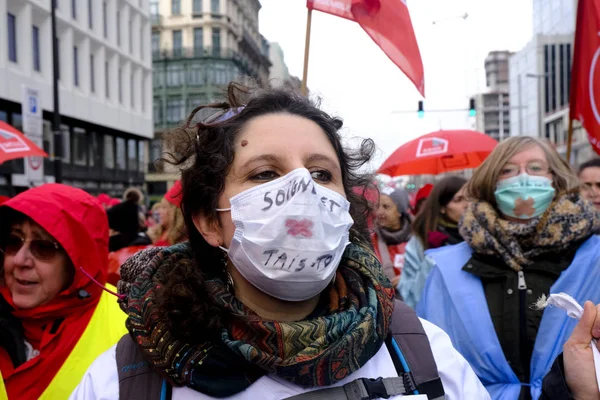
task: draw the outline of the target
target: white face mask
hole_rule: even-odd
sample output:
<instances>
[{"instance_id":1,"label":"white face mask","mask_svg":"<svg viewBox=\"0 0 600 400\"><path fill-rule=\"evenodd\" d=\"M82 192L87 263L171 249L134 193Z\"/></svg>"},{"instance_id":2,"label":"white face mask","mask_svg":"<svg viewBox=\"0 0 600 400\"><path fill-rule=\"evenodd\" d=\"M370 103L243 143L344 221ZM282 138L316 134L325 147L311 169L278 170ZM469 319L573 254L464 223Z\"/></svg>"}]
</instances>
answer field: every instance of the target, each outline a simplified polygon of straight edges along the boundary
<instances>
[{"instance_id":1,"label":"white face mask","mask_svg":"<svg viewBox=\"0 0 600 400\"><path fill-rule=\"evenodd\" d=\"M229 250L224 248L233 264L243 277L260 290L276 298L288 301L302 301L312 298L324 290L334 277L337 268L349 239L349 230L353 223L349 210L350 204L343 196L314 182L308 169L299 168L280 178L242 192L230 199L231 208L216 211L231 211L232 220L236 228Z\"/></svg>"}]
</instances>

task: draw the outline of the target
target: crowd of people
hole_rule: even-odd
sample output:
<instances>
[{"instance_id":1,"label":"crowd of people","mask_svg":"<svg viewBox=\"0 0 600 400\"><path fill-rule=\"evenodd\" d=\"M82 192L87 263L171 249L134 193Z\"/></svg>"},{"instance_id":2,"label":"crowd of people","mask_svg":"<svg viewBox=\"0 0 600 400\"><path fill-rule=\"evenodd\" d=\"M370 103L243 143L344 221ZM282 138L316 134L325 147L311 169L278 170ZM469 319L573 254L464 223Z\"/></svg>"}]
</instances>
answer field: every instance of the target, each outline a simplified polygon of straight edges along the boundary
<instances>
[{"instance_id":1,"label":"crowd of people","mask_svg":"<svg viewBox=\"0 0 600 400\"><path fill-rule=\"evenodd\" d=\"M3 265L0 286L0 399L266 399L395 399L420 393L430 399L599 399L592 346L600 331L600 292L596 272L600 257L600 162L594 160L581 166L577 175L546 141L528 137L514 137L501 142L469 180L450 175L422 188L412 203L405 189L386 187L376 191L371 177L361 172L375 150L373 141L365 139L355 151L344 147L339 133L343 121L324 112L308 99L284 90L252 90L232 83L225 102L196 108L183 128L165 134L166 147L177 149L168 161L181 170L181 178L157 204L148 205L141 190L130 188L117 203L62 184L48 184L28 190L0 204L0 247ZM538 299L559 291L570 295L586 309L579 323L557 308L532 308ZM209 111L210 117L201 121L195 113Z\"/></svg>"}]
</instances>

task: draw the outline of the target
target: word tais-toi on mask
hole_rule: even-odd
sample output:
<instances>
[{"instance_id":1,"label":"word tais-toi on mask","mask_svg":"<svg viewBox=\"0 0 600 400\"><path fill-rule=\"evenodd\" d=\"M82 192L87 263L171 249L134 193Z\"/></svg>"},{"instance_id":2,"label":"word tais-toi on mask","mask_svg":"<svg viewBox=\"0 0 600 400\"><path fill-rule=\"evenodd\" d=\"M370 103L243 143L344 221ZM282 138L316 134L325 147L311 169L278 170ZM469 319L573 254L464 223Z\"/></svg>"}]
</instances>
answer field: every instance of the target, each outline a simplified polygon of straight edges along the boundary
<instances>
[{"instance_id":1,"label":"word tais-toi on mask","mask_svg":"<svg viewBox=\"0 0 600 400\"><path fill-rule=\"evenodd\" d=\"M269 191L264 194L264 207L260 210L264 212L271 210L274 206L279 207L283 206L298 194L306 193L308 190L310 194L317 196L318 194L315 186L315 182L310 178L303 177L297 181L296 179L292 180L286 188L279 189L275 192ZM328 208L330 212L333 212L336 207L340 208L342 206L338 202L323 195L320 199L321 203Z\"/></svg>"},{"instance_id":2,"label":"word tais-toi on mask","mask_svg":"<svg viewBox=\"0 0 600 400\"><path fill-rule=\"evenodd\" d=\"M267 268L285 270L292 272L301 272L307 267L312 269L316 268L317 272L321 269L326 269L331 263L333 261L334 255L330 253L314 257L308 257L297 254L294 257L290 256L285 252L281 252L275 249L265 250L263 253L266 259L263 265Z\"/></svg>"}]
</instances>

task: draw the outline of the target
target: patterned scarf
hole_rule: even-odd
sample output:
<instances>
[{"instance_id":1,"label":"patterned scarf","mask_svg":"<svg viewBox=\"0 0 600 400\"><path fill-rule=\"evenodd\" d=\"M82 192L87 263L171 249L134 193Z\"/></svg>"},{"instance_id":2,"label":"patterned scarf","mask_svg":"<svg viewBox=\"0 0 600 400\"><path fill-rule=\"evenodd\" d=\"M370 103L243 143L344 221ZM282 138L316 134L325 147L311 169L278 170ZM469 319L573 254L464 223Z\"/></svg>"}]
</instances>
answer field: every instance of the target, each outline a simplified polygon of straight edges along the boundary
<instances>
[{"instance_id":1,"label":"patterned scarf","mask_svg":"<svg viewBox=\"0 0 600 400\"><path fill-rule=\"evenodd\" d=\"M222 331L219 343L183 343L172 336L168 327L157 314L155 303L162 275L167 274L175 262L195 262L188 242L163 249L151 249L140 252L122 265L119 292L128 296L120 306L129 315L126 324L131 334L155 369L177 386L186 386L205 394L216 397L231 396L244 390L264 374L270 373L302 387L319 387L332 385L358 370L380 349L388 332L393 309L394 291L372 251L362 244L351 244L347 247L337 272L335 281L323 295L317 310L305 320L294 322L279 322L262 319L230 293L221 279L208 279L204 286L215 306L221 309L221 315L228 315L232 323Z\"/></svg>"},{"instance_id":2,"label":"patterned scarf","mask_svg":"<svg viewBox=\"0 0 600 400\"><path fill-rule=\"evenodd\" d=\"M509 221L500 217L495 209L488 203L479 201L471 204L463 216L460 225L460 234L476 253L487 255L495 255L499 257L510 267L516 271L520 270L525 266L531 265L535 257L543 254L563 252L579 242L600 231L600 220L593 205L581 199L577 192L569 192L558 195L554 201L543 215L523 223Z\"/></svg>"}]
</instances>

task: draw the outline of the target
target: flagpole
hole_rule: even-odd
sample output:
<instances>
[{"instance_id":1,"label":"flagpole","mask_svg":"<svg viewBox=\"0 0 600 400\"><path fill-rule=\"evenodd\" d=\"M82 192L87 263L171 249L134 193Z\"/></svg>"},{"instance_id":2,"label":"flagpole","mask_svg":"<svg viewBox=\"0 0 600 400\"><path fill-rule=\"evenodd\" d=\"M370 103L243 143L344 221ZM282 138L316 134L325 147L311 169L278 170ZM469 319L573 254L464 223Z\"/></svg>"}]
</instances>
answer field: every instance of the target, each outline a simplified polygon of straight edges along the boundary
<instances>
[{"instance_id":1,"label":"flagpole","mask_svg":"<svg viewBox=\"0 0 600 400\"><path fill-rule=\"evenodd\" d=\"M572 146L573 126L573 119L569 117L568 133L567 144L567 148L566 159L569 164L570 162Z\"/></svg>"},{"instance_id":2,"label":"flagpole","mask_svg":"<svg viewBox=\"0 0 600 400\"><path fill-rule=\"evenodd\" d=\"M310 40L311 32L312 12L312 8L308 7L306 30L305 50L304 61L303 77L301 87L301 92L304 97L308 95L307 85L308 65L309 58Z\"/></svg>"}]
</instances>

